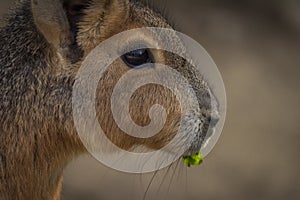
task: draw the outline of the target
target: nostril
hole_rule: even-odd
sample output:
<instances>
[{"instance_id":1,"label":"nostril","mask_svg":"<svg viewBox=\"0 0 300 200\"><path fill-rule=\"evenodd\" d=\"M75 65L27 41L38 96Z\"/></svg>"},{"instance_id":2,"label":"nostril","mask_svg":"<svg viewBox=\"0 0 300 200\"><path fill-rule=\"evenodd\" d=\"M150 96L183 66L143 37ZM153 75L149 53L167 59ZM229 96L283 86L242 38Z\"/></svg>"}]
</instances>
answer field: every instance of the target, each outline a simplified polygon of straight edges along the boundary
<instances>
[{"instance_id":1,"label":"nostril","mask_svg":"<svg viewBox=\"0 0 300 200\"><path fill-rule=\"evenodd\" d=\"M220 119L220 118L219 114L215 113L212 113L209 119L210 123L210 125L214 127L215 126L216 126Z\"/></svg>"}]
</instances>

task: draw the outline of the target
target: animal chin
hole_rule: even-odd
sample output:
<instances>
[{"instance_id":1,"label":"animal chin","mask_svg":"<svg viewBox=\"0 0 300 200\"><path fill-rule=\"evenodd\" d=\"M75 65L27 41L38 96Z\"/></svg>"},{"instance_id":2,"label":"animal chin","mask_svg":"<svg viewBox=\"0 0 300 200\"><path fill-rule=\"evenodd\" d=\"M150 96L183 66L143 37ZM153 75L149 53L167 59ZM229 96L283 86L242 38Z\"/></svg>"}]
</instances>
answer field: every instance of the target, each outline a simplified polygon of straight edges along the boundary
<instances>
[{"instance_id":1,"label":"animal chin","mask_svg":"<svg viewBox=\"0 0 300 200\"><path fill-rule=\"evenodd\" d=\"M206 111L204 112L195 112L195 111L185 117L182 124L183 128L184 129L187 136L187 145L189 145L188 149L183 155L183 157L186 157L198 154L203 146L207 145L207 144L214 132L219 119L218 114Z\"/></svg>"}]
</instances>

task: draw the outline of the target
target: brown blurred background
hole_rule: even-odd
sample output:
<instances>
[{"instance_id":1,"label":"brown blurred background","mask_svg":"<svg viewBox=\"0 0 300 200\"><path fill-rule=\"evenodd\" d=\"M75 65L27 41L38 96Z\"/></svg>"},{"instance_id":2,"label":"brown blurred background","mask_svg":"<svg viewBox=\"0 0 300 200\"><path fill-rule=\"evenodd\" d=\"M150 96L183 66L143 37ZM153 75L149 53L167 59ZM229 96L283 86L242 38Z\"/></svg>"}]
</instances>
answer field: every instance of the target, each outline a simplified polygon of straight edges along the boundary
<instances>
[{"instance_id":1,"label":"brown blurred background","mask_svg":"<svg viewBox=\"0 0 300 200\"><path fill-rule=\"evenodd\" d=\"M146 199L203 200L231 199L250 200L254 199L291 200L300 200L300 111L299 107L300 95L300 0L185 0L169 0L153 1L162 4L181 30L198 41L205 47L217 64L223 76L227 91L228 103L228 114L223 134L214 150L207 158L204 164L198 167L188 169L181 164L157 173L146 195ZM104 167L87 155L73 162L66 171L63 193L63 200L116 200L120 199L127 200L142 199L154 174L138 175L124 174ZM11 4L12 0L1 0L0 14L3 14Z\"/></svg>"}]
</instances>

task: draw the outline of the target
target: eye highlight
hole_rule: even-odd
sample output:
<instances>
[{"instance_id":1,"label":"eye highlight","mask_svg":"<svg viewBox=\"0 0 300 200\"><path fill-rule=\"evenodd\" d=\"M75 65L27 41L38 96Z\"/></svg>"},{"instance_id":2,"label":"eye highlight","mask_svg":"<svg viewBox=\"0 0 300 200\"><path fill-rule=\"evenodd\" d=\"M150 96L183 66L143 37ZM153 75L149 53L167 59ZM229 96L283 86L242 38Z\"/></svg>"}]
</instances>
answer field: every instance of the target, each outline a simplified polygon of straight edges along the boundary
<instances>
[{"instance_id":1,"label":"eye highlight","mask_svg":"<svg viewBox=\"0 0 300 200\"><path fill-rule=\"evenodd\" d=\"M143 49L139 49L132 51L129 52L123 55L122 58L125 63L126 64L130 67L132 68L136 68L141 66L141 65L150 63L154 63L154 59L152 54L150 50L145 48Z\"/></svg>"}]
</instances>

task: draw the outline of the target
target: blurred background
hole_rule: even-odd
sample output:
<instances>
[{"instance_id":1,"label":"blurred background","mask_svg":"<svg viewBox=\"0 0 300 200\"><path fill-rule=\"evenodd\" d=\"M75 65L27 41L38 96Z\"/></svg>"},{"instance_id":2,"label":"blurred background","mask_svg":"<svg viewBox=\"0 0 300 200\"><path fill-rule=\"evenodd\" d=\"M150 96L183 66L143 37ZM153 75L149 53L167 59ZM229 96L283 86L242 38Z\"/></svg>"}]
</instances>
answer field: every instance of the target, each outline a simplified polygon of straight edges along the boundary
<instances>
[{"instance_id":1,"label":"blurred background","mask_svg":"<svg viewBox=\"0 0 300 200\"><path fill-rule=\"evenodd\" d=\"M199 200L236 199L245 200L262 199L283 200L300 200L300 91L300 0L185 0L167 0L153 2L165 8L173 20L179 26L181 31L192 37L205 47L216 63L223 77L227 91L228 105L227 118L223 133L215 148L200 167L187 168L180 163L154 174L135 175L120 173L105 167L89 156L81 157L70 164L65 173L63 192L63 200L114 200L121 199L125 200L146 199ZM1 0L0 7L1 15L7 11L8 7L13 4L11 0Z\"/></svg>"}]
</instances>

